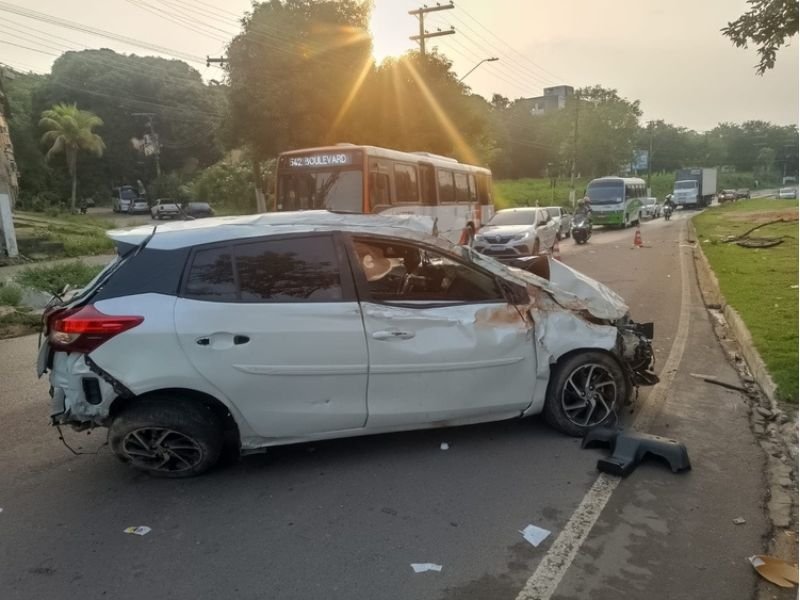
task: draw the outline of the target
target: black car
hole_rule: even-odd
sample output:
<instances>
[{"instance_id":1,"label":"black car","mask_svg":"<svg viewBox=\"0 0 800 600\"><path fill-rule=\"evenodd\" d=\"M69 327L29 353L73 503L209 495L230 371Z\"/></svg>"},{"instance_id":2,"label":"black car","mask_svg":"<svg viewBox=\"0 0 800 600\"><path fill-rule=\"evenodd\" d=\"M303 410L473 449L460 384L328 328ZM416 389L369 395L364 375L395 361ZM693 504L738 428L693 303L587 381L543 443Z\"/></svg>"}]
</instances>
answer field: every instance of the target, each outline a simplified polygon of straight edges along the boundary
<instances>
[{"instance_id":1,"label":"black car","mask_svg":"<svg viewBox=\"0 0 800 600\"><path fill-rule=\"evenodd\" d=\"M185 216L196 218L212 217L215 213L209 204L205 202L190 202L183 205L183 212Z\"/></svg>"}]
</instances>

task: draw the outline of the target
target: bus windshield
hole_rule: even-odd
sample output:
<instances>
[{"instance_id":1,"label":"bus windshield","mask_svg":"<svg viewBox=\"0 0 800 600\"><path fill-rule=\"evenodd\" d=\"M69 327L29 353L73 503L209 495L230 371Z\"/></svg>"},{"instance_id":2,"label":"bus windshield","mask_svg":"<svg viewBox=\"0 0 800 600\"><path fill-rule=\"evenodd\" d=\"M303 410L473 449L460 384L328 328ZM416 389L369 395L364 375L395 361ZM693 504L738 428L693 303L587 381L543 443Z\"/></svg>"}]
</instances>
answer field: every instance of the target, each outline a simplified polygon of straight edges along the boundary
<instances>
[{"instance_id":1,"label":"bus windshield","mask_svg":"<svg viewBox=\"0 0 800 600\"><path fill-rule=\"evenodd\" d=\"M362 200L363 180L362 172L358 170L317 170L291 173L282 175L279 184L278 210L287 211L323 209L335 211L361 213L363 208Z\"/></svg>"},{"instance_id":2,"label":"bus windshield","mask_svg":"<svg viewBox=\"0 0 800 600\"><path fill-rule=\"evenodd\" d=\"M587 189L587 193L592 205L600 205L622 203L624 196L624 184L620 181L600 181L591 183Z\"/></svg>"}]
</instances>

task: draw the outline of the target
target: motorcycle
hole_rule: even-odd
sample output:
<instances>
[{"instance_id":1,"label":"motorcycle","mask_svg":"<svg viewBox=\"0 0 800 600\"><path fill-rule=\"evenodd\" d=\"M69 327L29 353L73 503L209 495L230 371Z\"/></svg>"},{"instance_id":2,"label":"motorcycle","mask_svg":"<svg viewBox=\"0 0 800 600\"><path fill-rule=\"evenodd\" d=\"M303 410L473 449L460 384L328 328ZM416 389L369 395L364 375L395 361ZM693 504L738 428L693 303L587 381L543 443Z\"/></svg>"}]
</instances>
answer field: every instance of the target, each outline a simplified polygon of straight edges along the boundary
<instances>
[{"instance_id":1,"label":"motorcycle","mask_svg":"<svg viewBox=\"0 0 800 600\"><path fill-rule=\"evenodd\" d=\"M670 205L665 205L664 208L664 217L665 221L669 221L671 217L673 210L672 206Z\"/></svg>"},{"instance_id":2,"label":"motorcycle","mask_svg":"<svg viewBox=\"0 0 800 600\"><path fill-rule=\"evenodd\" d=\"M585 244L591 236L592 232L592 225L588 216L584 214L578 214L573 217L572 230L572 237L577 244Z\"/></svg>"}]
</instances>

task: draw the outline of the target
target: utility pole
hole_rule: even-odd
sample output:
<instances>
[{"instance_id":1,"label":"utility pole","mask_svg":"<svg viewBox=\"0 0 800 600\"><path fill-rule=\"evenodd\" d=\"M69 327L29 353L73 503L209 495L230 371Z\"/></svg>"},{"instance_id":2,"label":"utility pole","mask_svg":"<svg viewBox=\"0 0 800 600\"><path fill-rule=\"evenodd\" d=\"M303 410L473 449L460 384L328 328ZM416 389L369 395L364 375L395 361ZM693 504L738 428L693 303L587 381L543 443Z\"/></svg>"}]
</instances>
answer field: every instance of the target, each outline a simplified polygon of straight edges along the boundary
<instances>
[{"instance_id":1,"label":"utility pole","mask_svg":"<svg viewBox=\"0 0 800 600\"><path fill-rule=\"evenodd\" d=\"M652 169L653 149L654 127L654 122L651 120L649 123L649 128L650 132L649 141L648 164L647 185L647 191L648 197L652 196L651 189L651 175Z\"/></svg>"},{"instance_id":2,"label":"utility pole","mask_svg":"<svg viewBox=\"0 0 800 600\"><path fill-rule=\"evenodd\" d=\"M570 180L570 201L573 211L574 211L576 204L576 192L575 188L576 166L578 135L578 124L580 100L580 96L577 92L574 94L575 102L575 115L573 137L573 145Z\"/></svg>"},{"instance_id":3,"label":"utility pole","mask_svg":"<svg viewBox=\"0 0 800 600\"><path fill-rule=\"evenodd\" d=\"M155 113L131 113L131 116L138 117L144 117L147 119L145 124L148 127L151 138L153 149L152 155L154 156L156 171L156 176L160 177L161 173L160 166L160 142L153 123L153 118L157 116ZM147 151L145 148L145 155L147 155Z\"/></svg>"},{"instance_id":4,"label":"utility pole","mask_svg":"<svg viewBox=\"0 0 800 600\"><path fill-rule=\"evenodd\" d=\"M456 30L452 27L444 31L440 30L430 33L426 32L424 25L424 19L426 14L440 11L454 9L455 5L452 1L448 4L444 5L438 4L432 7L425 5L418 9L409 11L408 14L417 17L419 22L419 34L408 38L419 43L420 52L423 56L427 53L425 43L427 39L454 34Z\"/></svg>"},{"instance_id":5,"label":"utility pole","mask_svg":"<svg viewBox=\"0 0 800 600\"><path fill-rule=\"evenodd\" d=\"M206 66L209 67L213 64L218 64L221 66L226 63L228 62L226 58L222 57L213 58L207 55Z\"/></svg>"}]
</instances>

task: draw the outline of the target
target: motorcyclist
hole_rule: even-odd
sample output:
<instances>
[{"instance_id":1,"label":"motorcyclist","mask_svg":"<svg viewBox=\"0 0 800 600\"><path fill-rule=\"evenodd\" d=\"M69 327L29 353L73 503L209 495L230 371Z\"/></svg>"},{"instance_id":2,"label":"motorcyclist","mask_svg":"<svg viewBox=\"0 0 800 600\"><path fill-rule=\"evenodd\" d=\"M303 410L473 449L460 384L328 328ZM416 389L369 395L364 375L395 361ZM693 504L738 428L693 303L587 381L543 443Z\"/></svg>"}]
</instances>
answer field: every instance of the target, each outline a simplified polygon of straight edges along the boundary
<instances>
[{"instance_id":1,"label":"motorcyclist","mask_svg":"<svg viewBox=\"0 0 800 600\"><path fill-rule=\"evenodd\" d=\"M666 208L670 208L672 210L676 209L676 205L672 199L672 194L668 194L665 198L664 206L665 210Z\"/></svg>"},{"instance_id":2,"label":"motorcyclist","mask_svg":"<svg viewBox=\"0 0 800 600\"><path fill-rule=\"evenodd\" d=\"M578 200L574 216L574 217L585 216L587 220L591 221L591 205L590 200L587 196L579 200Z\"/></svg>"}]
</instances>

